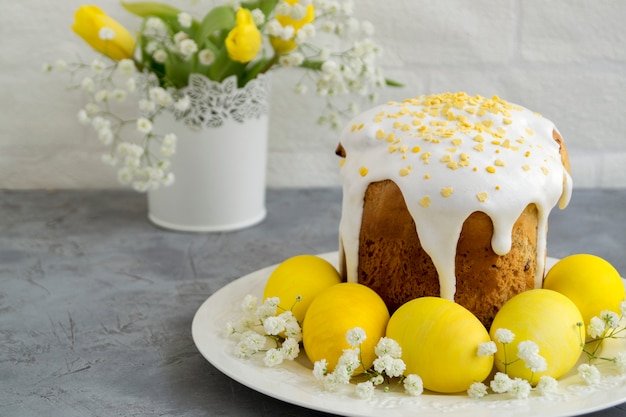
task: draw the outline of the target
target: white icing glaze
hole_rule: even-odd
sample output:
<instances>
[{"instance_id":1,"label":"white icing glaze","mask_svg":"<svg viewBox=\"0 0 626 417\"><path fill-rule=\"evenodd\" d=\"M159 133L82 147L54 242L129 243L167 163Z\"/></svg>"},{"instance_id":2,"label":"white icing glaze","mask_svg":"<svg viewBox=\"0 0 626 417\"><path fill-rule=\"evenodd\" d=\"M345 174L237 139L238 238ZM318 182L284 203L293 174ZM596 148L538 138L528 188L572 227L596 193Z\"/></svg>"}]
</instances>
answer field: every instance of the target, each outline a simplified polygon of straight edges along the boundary
<instances>
[{"instance_id":1,"label":"white icing glaze","mask_svg":"<svg viewBox=\"0 0 626 417\"><path fill-rule=\"evenodd\" d=\"M344 257L348 281L357 282L359 237L365 191L370 183L389 179L396 183L403 195L409 211L415 222L421 245L431 258L439 275L441 297L453 300L457 288L454 268L457 243L464 221L475 211L485 212L493 222L492 248L496 254L503 255L510 251L513 225L527 205L534 203L538 210L537 269L534 286L541 287L546 251L547 223L549 212L558 203L561 209L568 204L572 189L571 177L563 165L558 144L553 138L554 123L527 109L495 98L446 93L441 95L422 96L402 102L394 102L376 107L356 117L342 132L340 142L347 156L342 161L343 192L342 215L340 226L340 256Z\"/></svg>"}]
</instances>

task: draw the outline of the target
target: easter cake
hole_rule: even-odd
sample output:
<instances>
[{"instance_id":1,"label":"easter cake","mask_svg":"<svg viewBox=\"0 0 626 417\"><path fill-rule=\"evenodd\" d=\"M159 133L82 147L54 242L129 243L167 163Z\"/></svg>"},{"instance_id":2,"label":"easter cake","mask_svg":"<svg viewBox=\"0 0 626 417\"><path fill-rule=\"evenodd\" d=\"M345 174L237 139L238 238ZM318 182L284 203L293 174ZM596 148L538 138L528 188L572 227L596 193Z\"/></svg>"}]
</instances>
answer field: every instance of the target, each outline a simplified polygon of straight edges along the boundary
<instances>
[{"instance_id":1,"label":"easter cake","mask_svg":"<svg viewBox=\"0 0 626 417\"><path fill-rule=\"evenodd\" d=\"M339 267L345 280L366 285L379 294L392 312L409 300L425 296L439 296L456 302L474 313L488 329L501 305L518 293L541 286L545 270L548 215L554 206L563 208L568 204L572 189L568 156L561 136L552 122L525 108L495 97L489 98L461 93L445 93L437 95L426 95L378 106L357 116L342 132L337 152L341 157L343 188L342 216L339 228Z\"/></svg>"}]
</instances>

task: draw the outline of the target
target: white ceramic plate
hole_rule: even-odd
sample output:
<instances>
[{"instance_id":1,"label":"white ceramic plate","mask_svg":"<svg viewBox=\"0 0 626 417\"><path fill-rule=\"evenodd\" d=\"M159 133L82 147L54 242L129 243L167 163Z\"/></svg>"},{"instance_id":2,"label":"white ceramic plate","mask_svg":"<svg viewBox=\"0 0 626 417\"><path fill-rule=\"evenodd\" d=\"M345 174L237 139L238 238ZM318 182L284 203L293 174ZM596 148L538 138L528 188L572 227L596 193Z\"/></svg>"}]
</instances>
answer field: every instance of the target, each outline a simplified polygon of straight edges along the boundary
<instances>
[{"instance_id":1,"label":"white ceramic plate","mask_svg":"<svg viewBox=\"0 0 626 417\"><path fill-rule=\"evenodd\" d=\"M546 417L574 416L604 409L626 401L626 376L619 375L608 365L602 365L603 379L599 386L589 386L583 383L573 371L559 381L559 392L549 396L537 396L533 393L527 400L517 400L506 394L487 396L480 400L473 400L465 395L443 395L426 392L418 397L412 397L399 391L385 393L379 388L372 400L358 399L354 394L354 386L345 386L343 391L330 393L322 390L312 374L312 366L303 353L296 361L287 361L275 368L267 368L262 361L262 357L244 360L235 357L232 353L234 342L223 336L226 323L239 317L239 307L246 294L261 296L267 279L276 264L244 276L223 287L206 300L197 311L192 323L192 337L199 351L209 362L226 375L252 389L277 399L310 409L347 416L377 416L393 417L406 415L460 417L475 417L501 416L504 411L508 416L533 417L540 415ZM336 265L337 251L319 255ZM615 349L626 349L621 340ZM553 265L556 260L549 257L548 266Z\"/></svg>"}]
</instances>

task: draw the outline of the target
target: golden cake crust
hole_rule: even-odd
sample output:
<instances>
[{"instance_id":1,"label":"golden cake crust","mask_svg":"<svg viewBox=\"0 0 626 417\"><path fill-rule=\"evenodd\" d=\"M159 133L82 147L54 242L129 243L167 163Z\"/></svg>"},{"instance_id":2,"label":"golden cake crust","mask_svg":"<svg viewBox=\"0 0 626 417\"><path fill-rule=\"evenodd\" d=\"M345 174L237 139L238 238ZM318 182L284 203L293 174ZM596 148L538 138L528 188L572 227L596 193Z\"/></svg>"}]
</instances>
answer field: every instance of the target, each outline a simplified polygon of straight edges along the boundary
<instances>
[{"instance_id":1,"label":"golden cake crust","mask_svg":"<svg viewBox=\"0 0 626 417\"><path fill-rule=\"evenodd\" d=\"M371 184L366 191L359 246L358 282L375 290L383 299L392 312L408 300L423 296L439 296L440 289L437 272L429 256L421 247L414 223L404 201L400 190L390 179ZM520 216L513 229L513 246L507 255L500 256L494 253L491 247L491 238L493 231L491 219L482 212L474 212L465 222L457 245L456 266L457 287L454 300L471 311L488 327L501 306L515 294L534 287L534 277L536 266L537 211L535 205L529 205Z\"/></svg>"}]
</instances>

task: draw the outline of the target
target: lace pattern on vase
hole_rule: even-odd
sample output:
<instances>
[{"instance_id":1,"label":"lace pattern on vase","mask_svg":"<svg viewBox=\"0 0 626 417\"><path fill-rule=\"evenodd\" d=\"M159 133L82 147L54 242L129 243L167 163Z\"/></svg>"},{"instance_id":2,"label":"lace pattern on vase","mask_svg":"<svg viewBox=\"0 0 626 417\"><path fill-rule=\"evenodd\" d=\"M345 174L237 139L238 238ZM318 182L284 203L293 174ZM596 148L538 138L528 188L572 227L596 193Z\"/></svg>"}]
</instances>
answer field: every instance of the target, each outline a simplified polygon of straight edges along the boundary
<instances>
[{"instance_id":1,"label":"lace pattern on vase","mask_svg":"<svg viewBox=\"0 0 626 417\"><path fill-rule=\"evenodd\" d=\"M269 81L267 76L261 76L248 82L243 88L238 88L236 76L228 77L221 83L209 79L205 76L200 74L191 74L189 78L189 85L181 90L181 94L189 96L191 104L187 110L183 112L175 110L174 114L177 120L182 120L191 128L199 129L203 127L220 127L226 119L232 119L241 123L248 119L258 118L268 112L269 99L268 88Z\"/></svg>"},{"instance_id":2,"label":"lace pattern on vase","mask_svg":"<svg viewBox=\"0 0 626 417\"><path fill-rule=\"evenodd\" d=\"M269 109L269 77L262 74L250 81L242 88L237 87L237 76L231 76L220 82L212 80L202 74L192 73L189 77L189 82L187 86L177 91L175 96L180 97L188 96L191 104L184 110L180 110L175 107L167 109L172 112L177 121L181 121L192 130L200 130L205 127L213 128L222 126L225 120L230 119L240 123L250 119L258 118L268 113ZM151 73L142 80L145 91L158 84L156 77L150 77Z\"/></svg>"}]
</instances>

